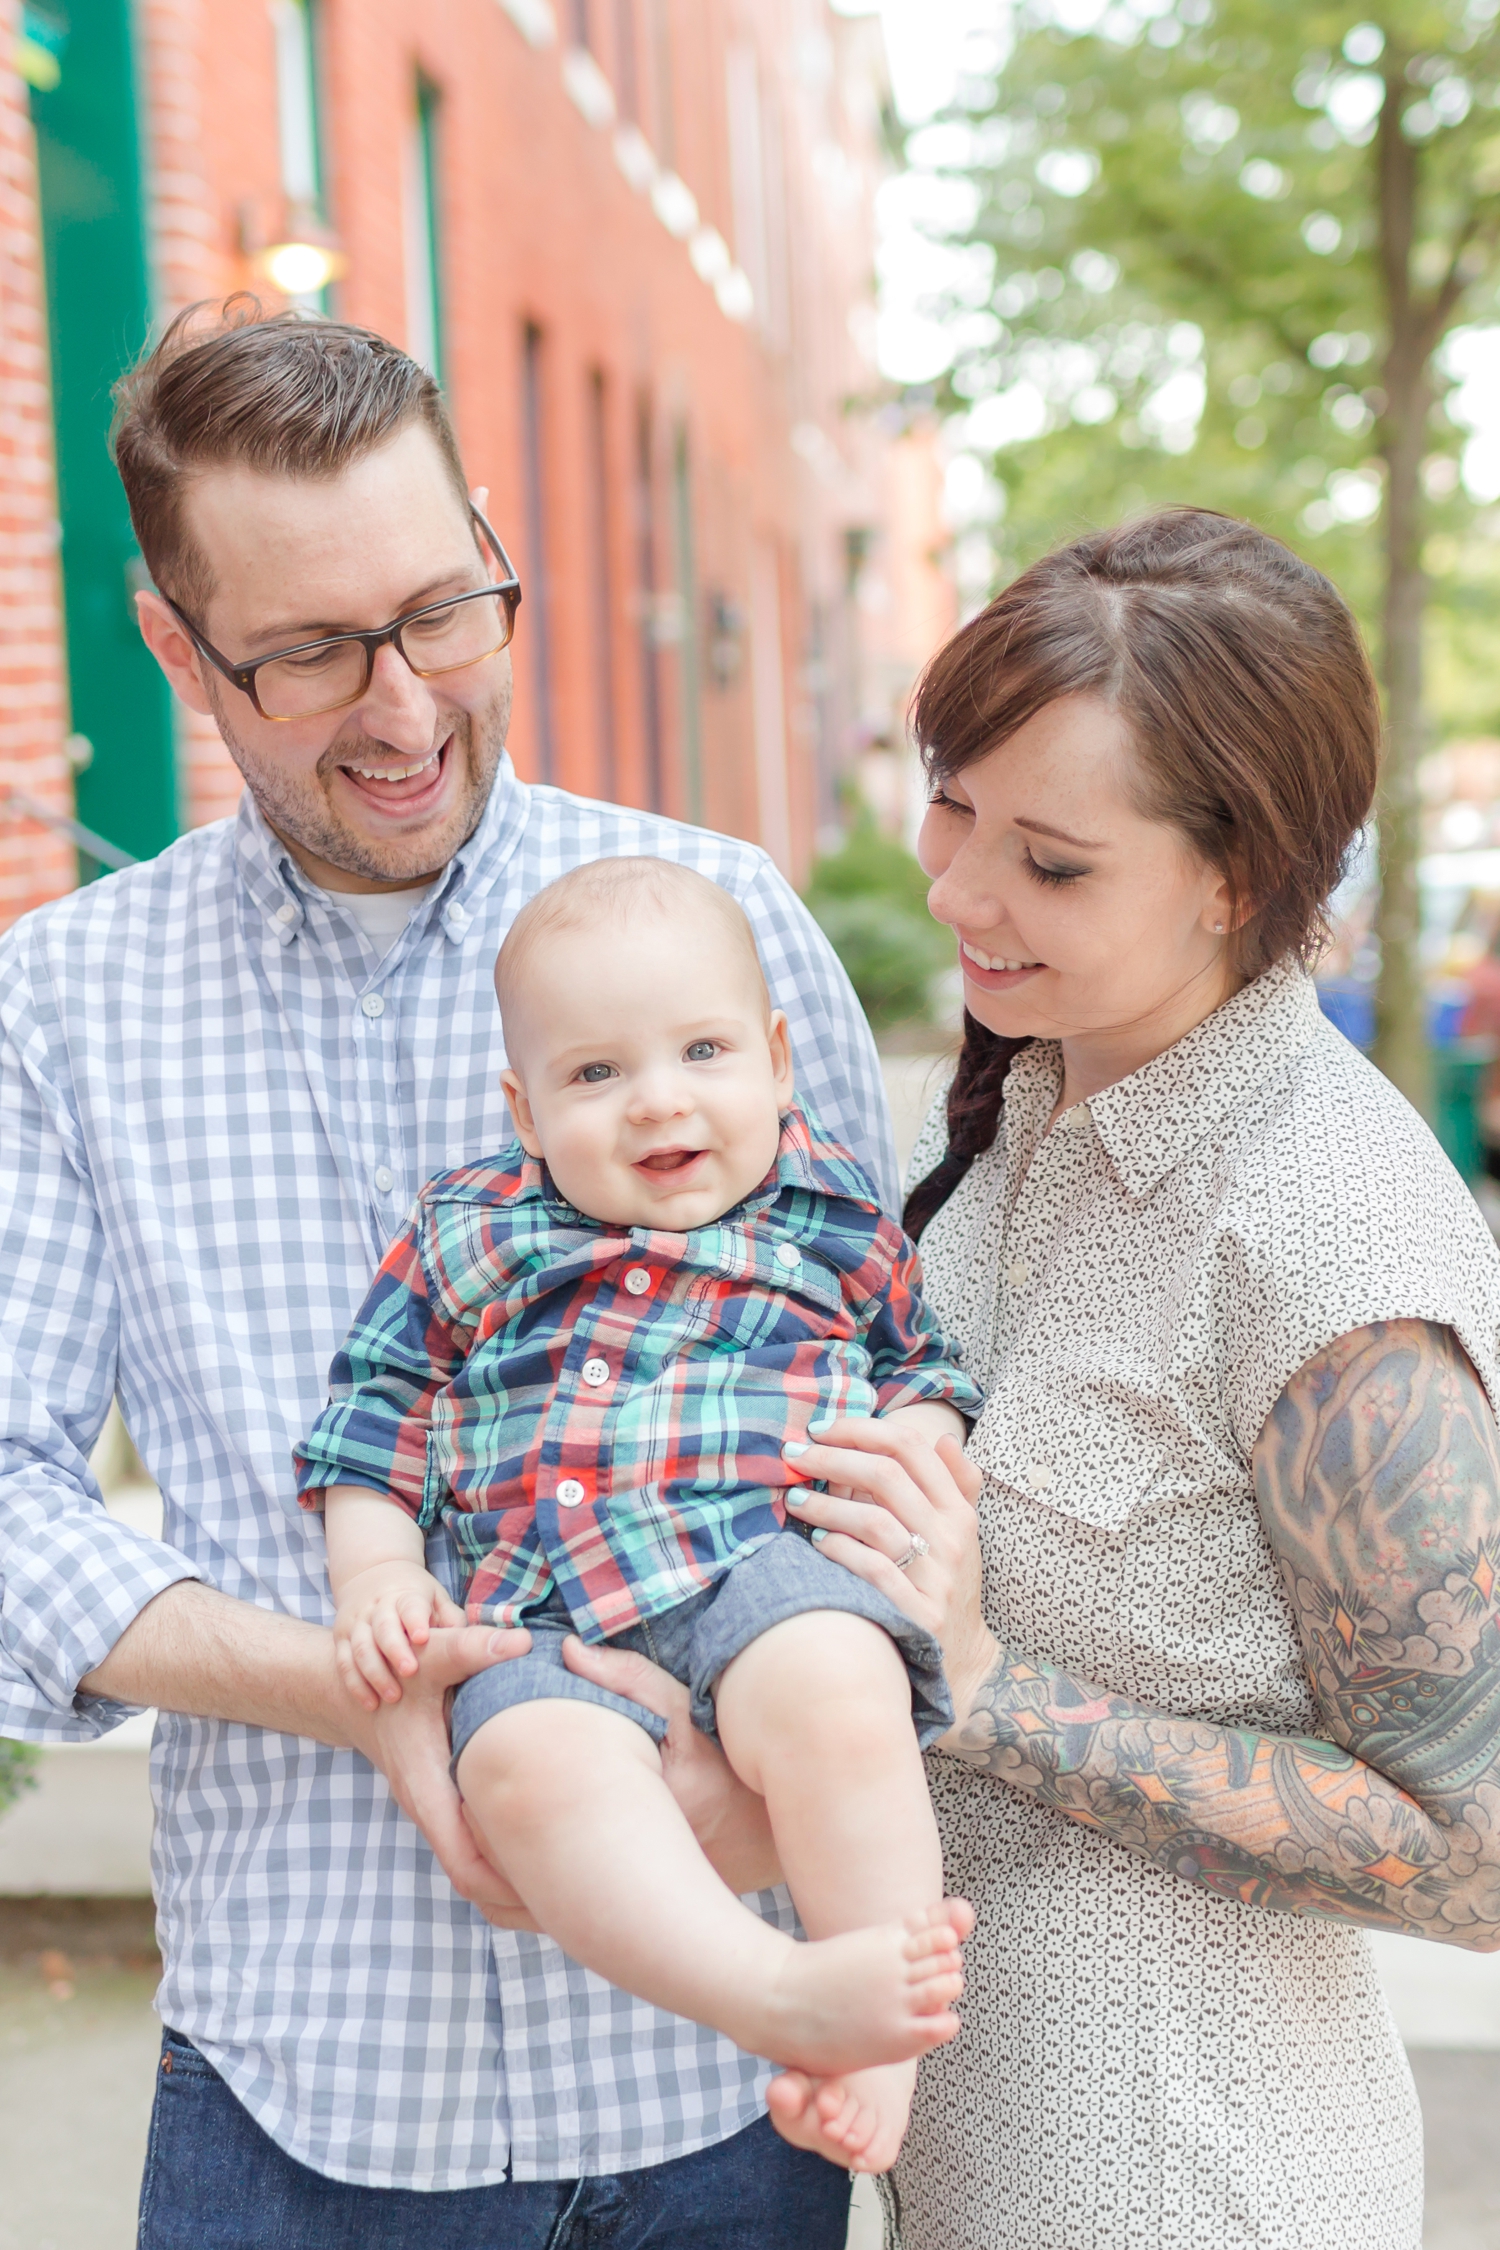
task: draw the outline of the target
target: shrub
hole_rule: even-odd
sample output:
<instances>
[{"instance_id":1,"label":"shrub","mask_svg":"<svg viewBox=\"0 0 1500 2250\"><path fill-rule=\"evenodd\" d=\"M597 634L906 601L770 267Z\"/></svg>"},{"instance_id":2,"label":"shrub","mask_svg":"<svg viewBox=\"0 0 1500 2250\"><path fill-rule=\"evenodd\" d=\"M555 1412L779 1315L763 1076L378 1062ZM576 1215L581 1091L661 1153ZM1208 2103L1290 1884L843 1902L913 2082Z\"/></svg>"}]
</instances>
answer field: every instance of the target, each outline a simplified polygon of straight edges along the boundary
<instances>
[{"instance_id":1,"label":"shrub","mask_svg":"<svg viewBox=\"0 0 1500 2250\"><path fill-rule=\"evenodd\" d=\"M878 829L868 810L861 810L843 847L815 863L805 901L832 944L874 1029L880 1030L904 1021L925 1020L930 1016L932 978L953 959L953 940L926 912L927 879L911 852Z\"/></svg>"},{"instance_id":2,"label":"shrub","mask_svg":"<svg viewBox=\"0 0 1500 2250\"><path fill-rule=\"evenodd\" d=\"M0 1739L0 1812L4 1811L23 1791L36 1785L36 1766L40 1754L34 1745L7 1739Z\"/></svg>"}]
</instances>

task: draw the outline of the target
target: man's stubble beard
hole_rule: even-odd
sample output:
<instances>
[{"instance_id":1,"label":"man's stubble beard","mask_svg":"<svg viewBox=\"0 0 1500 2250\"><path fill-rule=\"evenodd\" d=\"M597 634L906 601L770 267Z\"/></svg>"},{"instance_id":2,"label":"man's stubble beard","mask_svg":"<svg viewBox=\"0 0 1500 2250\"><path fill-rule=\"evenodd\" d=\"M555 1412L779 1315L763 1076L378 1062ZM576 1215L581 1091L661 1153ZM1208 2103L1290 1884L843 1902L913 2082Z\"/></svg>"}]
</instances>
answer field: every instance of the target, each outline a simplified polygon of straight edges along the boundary
<instances>
[{"instance_id":1,"label":"man's stubble beard","mask_svg":"<svg viewBox=\"0 0 1500 2250\"><path fill-rule=\"evenodd\" d=\"M458 806L435 832L421 831L376 847L339 820L326 793L328 780L341 765L382 746L371 736L338 737L321 756L313 777L304 780L293 769L256 756L235 733L215 683L207 686L217 728L265 820L291 845L344 872L369 881L406 884L437 876L477 828L489 799L505 742L510 704L507 691L492 709L478 713L456 710L451 721L448 758L461 758L467 780ZM409 753L400 753L403 764L411 762Z\"/></svg>"}]
</instances>

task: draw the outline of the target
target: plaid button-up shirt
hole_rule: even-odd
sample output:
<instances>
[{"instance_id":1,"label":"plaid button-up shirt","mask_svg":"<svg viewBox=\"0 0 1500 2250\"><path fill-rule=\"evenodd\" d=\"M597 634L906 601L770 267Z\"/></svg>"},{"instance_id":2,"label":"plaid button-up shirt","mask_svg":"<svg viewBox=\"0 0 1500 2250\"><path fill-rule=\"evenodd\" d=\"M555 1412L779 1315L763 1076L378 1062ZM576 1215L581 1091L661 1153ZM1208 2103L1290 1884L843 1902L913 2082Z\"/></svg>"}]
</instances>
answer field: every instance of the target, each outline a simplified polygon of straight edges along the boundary
<instances>
[{"instance_id":1,"label":"plaid button-up shirt","mask_svg":"<svg viewBox=\"0 0 1500 2250\"><path fill-rule=\"evenodd\" d=\"M173 1581L197 1577L238 1598L321 1623L331 1618L321 1526L298 1508L290 1456L325 1402L327 1373L398 1222L425 1179L503 1147L510 1130L497 1077L505 1059L490 973L499 942L528 897L580 861L635 852L680 860L726 886L749 914L774 1000L788 1011L800 1079L825 1120L868 1164L893 1206L896 1185L876 1059L848 986L820 933L764 854L743 843L520 782L504 767L479 827L386 953L301 872L246 798L240 814L27 917L0 941L0 1735L86 1740L125 1715L75 1692L147 1602ZM493 1931L454 1892L377 1772L354 1753L250 1727L163 1713L153 1749L155 1883L166 1972L157 2007L202 2048L261 2126L298 2160L339 2180L422 2189L591 2174L641 2167L724 2139L757 2116L767 2071L717 2036L614 1991L539 1937ZM115 1393L166 1510L162 1542L105 1513L87 1459ZM791 1924L784 1892L761 1908Z\"/></svg>"},{"instance_id":2,"label":"plaid button-up shirt","mask_svg":"<svg viewBox=\"0 0 1500 2250\"><path fill-rule=\"evenodd\" d=\"M299 1487L308 1500L333 1482L382 1490L426 1528L442 1514L464 1564L470 1617L500 1625L519 1624L557 1585L583 1638L599 1641L692 1598L786 1523L782 1490L798 1480L780 1452L818 1413L882 1414L922 1400L943 1400L976 1417L984 1400L923 1306L917 1250L879 1209L877 1190L850 1155L796 1107L784 1119L776 1164L753 1196L715 1221L685 1234L613 1227L586 1217L559 1196L546 1169L514 1143L498 1160L435 1178L392 1245L331 1374L332 1401L298 1451Z\"/></svg>"}]
</instances>

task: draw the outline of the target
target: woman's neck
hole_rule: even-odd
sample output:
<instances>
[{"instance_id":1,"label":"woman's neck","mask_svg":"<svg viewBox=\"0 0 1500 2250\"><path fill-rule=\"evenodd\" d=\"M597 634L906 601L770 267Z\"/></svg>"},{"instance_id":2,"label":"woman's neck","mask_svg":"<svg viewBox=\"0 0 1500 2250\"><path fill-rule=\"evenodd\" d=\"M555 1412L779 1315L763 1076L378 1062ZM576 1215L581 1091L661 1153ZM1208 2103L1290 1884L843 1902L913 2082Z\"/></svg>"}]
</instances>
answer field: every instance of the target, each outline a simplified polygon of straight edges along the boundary
<instances>
[{"instance_id":1,"label":"woman's neck","mask_svg":"<svg viewBox=\"0 0 1500 2250\"><path fill-rule=\"evenodd\" d=\"M1151 1012L1126 1025L1060 1037L1065 1071L1053 1118L1135 1073L1188 1035L1240 989L1245 981L1233 974L1222 954Z\"/></svg>"}]
</instances>

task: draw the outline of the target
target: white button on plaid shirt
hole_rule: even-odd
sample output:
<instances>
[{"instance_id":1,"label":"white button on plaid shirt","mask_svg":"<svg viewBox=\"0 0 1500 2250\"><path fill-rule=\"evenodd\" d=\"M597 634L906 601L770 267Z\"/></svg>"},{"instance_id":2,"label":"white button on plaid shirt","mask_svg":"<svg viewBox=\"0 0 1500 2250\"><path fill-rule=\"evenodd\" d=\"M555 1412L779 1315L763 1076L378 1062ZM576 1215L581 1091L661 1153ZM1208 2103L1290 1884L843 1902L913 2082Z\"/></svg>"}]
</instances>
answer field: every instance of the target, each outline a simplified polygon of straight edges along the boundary
<instances>
[{"instance_id":1,"label":"white button on plaid shirt","mask_svg":"<svg viewBox=\"0 0 1500 2250\"><path fill-rule=\"evenodd\" d=\"M496 1151L507 1137L491 966L502 935L526 899L573 864L642 851L684 861L732 891L752 919L775 1001L788 1010L801 1090L895 1200L878 1063L852 995L826 943L765 855L744 844L518 782L506 763L480 827L383 960L347 912L308 885L246 797L238 819L190 834L158 858L28 916L0 947L0 1732L42 1741L88 1738L124 1714L74 1692L152 1595L184 1576L308 1620L329 1620L320 1523L296 1507L291 1451L324 1404L326 1372L389 1238L426 1177ZM253 1728L165 1716L157 1728L155 1874L166 1968L159 2011L201 2047L263 2128L298 2160L342 2181L430 2190L636 2169L718 2142L759 2114L767 2070L716 2036L616 1992L538 1937L492 1931L454 1892L375 1772L357 1755ZM117 1387L131 1433L165 1500L164 1546L104 1514L86 1460ZM760 1910L790 1927L785 1893L765 1893Z\"/></svg>"}]
</instances>

